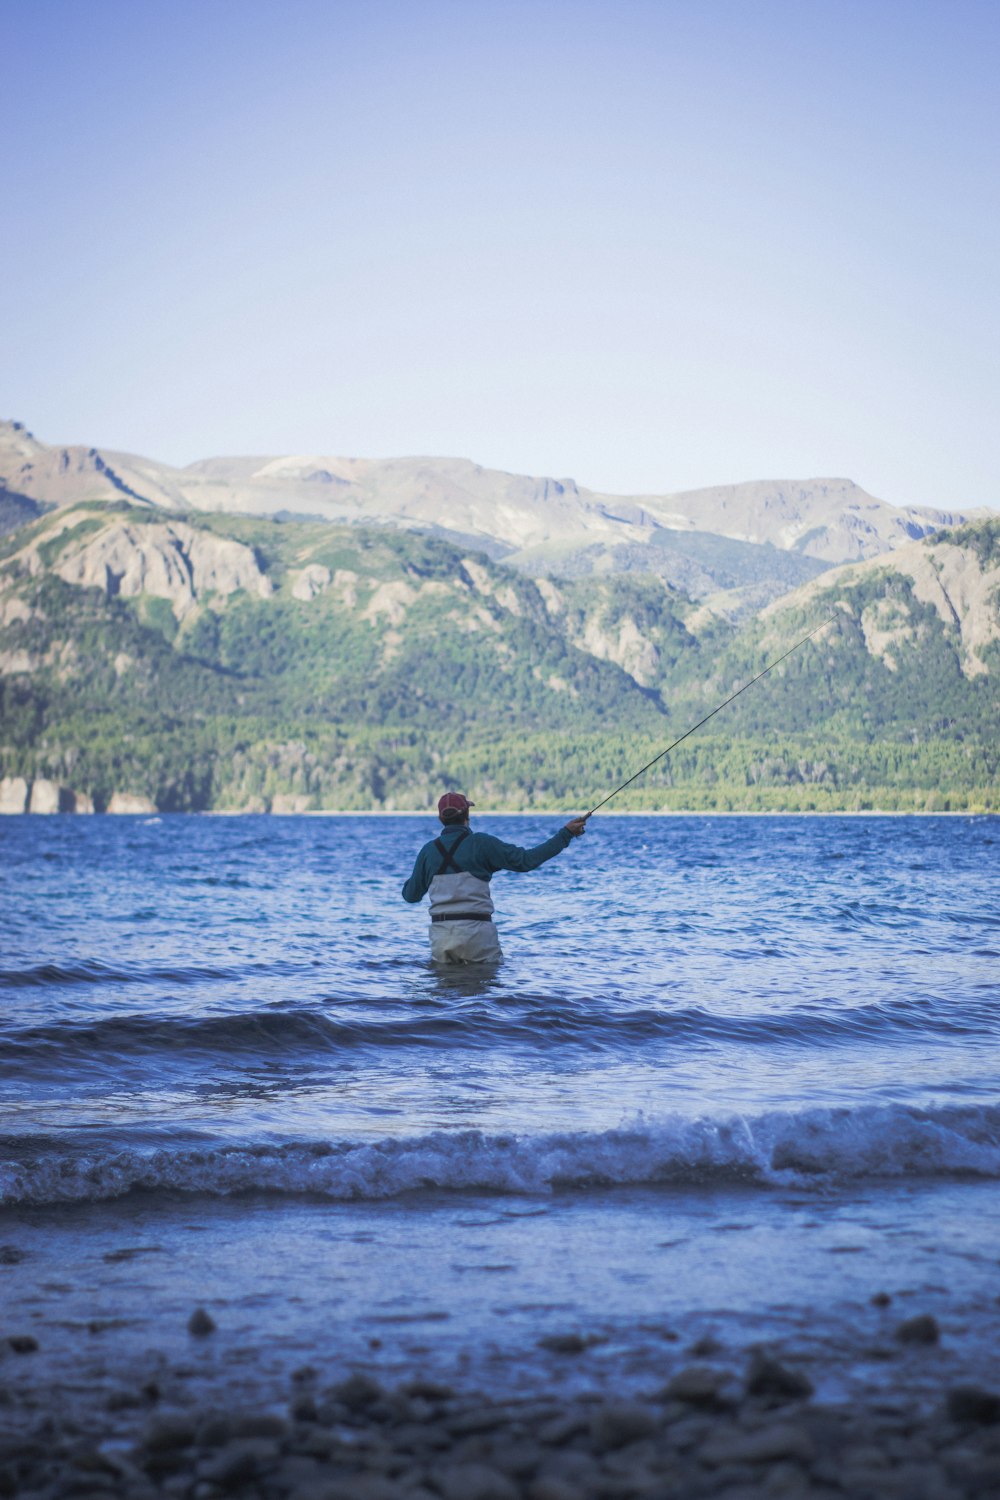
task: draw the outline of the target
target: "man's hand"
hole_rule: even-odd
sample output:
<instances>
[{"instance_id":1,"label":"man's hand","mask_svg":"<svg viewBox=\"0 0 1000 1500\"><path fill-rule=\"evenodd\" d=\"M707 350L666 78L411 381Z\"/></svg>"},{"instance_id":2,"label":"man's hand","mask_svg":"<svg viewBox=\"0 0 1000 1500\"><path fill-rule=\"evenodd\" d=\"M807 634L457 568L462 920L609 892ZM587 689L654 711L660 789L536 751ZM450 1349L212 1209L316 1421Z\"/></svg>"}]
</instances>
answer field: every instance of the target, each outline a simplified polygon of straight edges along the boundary
<instances>
[{"instance_id":1,"label":"man's hand","mask_svg":"<svg viewBox=\"0 0 1000 1500\"><path fill-rule=\"evenodd\" d=\"M589 814L571 819L565 826L571 837L578 837L583 835L586 829L586 824L590 815Z\"/></svg>"}]
</instances>

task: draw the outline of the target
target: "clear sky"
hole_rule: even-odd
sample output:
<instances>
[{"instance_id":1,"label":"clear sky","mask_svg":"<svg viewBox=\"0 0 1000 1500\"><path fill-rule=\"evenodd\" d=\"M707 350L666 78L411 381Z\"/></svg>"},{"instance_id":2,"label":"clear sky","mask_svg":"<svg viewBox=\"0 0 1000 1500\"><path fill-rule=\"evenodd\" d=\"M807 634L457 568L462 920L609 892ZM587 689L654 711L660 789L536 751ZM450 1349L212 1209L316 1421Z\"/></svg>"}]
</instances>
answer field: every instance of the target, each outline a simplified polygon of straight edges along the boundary
<instances>
[{"instance_id":1,"label":"clear sky","mask_svg":"<svg viewBox=\"0 0 1000 1500\"><path fill-rule=\"evenodd\" d=\"M0 0L4 220L0 234L0 415L22 419L44 440L119 447L180 464L215 453L448 454L618 492L662 491L753 478L844 474L893 503L1000 506L1000 87L1000 5L990 0L296 0Z\"/></svg>"}]
</instances>

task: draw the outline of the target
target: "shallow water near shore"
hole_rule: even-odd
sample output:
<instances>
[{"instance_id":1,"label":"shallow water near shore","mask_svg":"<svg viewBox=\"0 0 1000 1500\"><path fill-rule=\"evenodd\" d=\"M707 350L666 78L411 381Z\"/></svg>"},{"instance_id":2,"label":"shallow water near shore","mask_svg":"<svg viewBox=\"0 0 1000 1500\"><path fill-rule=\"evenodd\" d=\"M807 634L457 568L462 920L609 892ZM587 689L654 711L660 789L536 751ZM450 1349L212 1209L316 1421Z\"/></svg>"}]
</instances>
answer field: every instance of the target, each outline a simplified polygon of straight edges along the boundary
<instances>
[{"instance_id":1,"label":"shallow water near shore","mask_svg":"<svg viewBox=\"0 0 1000 1500\"><path fill-rule=\"evenodd\" d=\"M272 1401L301 1363L368 1369L389 1380L418 1367L498 1393L537 1386L648 1389L698 1340L716 1339L723 1359L764 1340L804 1361L818 1390L836 1396L905 1379L917 1393L949 1377L992 1379L1000 1294L1000 826L995 819L596 818L585 838L534 875L494 880L505 962L494 972L439 974L426 961L426 919L399 900L399 888L433 823L423 818L5 819L2 826L0 1277L11 1332L32 1333L41 1347L17 1374L73 1396L171 1360L191 1365L190 1377ZM943 1327L934 1362L894 1340L899 1320L926 1311ZM525 845L548 836L551 819L489 819L488 831ZM210 1308L219 1333L193 1351L186 1320L195 1303ZM573 1359L538 1342L572 1332L591 1342Z\"/></svg>"}]
</instances>

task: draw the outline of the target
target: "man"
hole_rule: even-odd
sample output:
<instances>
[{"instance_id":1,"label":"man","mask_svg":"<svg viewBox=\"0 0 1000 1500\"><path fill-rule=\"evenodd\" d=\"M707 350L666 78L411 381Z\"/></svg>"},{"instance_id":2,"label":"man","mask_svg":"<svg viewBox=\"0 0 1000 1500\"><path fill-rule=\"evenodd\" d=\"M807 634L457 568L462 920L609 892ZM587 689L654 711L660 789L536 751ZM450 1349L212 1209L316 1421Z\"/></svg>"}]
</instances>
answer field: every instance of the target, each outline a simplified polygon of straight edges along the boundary
<instances>
[{"instance_id":1,"label":"man","mask_svg":"<svg viewBox=\"0 0 1000 1500\"><path fill-rule=\"evenodd\" d=\"M490 891L491 876L499 870L531 872L566 848L572 839L583 835L588 817L573 818L546 842L528 850L506 843L489 834L472 832L469 826L469 809L475 805L459 792L447 792L438 801L438 814L443 827L441 836L425 844L418 854L413 872L401 890L405 901L417 904L429 890L431 917L430 938L433 961L441 963L472 963L497 961L502 955L492 917L494 907Z\"/></svg>"}]
</instances>

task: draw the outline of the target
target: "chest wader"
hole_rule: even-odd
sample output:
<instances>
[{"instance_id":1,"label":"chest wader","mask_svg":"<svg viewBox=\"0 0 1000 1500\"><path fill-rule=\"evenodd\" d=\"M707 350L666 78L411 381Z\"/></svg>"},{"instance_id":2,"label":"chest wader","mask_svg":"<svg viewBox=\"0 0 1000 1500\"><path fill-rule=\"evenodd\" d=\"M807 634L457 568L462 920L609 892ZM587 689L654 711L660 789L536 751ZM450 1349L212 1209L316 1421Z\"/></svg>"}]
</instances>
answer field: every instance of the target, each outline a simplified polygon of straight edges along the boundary
<instances>
[{"instance_id":1,"label":"chest wader","mask_svg":"<svg viewBox=\"0 0 1000 1500\"><path fill-rule=\"evenodd\" d=\"M465 828L449 849L441 838L435 839L435 846L442 858L442 864L437 872L437 876L454 873L459 875L469 873L462 870L455 859L455 852L470 834L471 830ZM488 922L492 921L492 914L483 912L448 912L431 915L431 921L437 923L444 922L465 921Z\"/></svg>"},{"instance_id":2,"label":"chest wader","mask_svg":"<svg viewBox=\"0 0 1000 1500\"><path fill-rule=\"evenodd\" d=\"M455 858L456 849L470 836L471 830L464 828L449 849L440 838L434 841L441 858L441 865L432 882L432 902L435 896L434 887L443 876L445 885L452 879L459 885L465 884L473 889L451 895L457 909L431 912L431 948L434 961L447 964L498 962L502 955L493 921L488 882L462 869ZM462 908L462 899L484 899L490 906L490 911Z\"/></svg>"}]
</instances>

